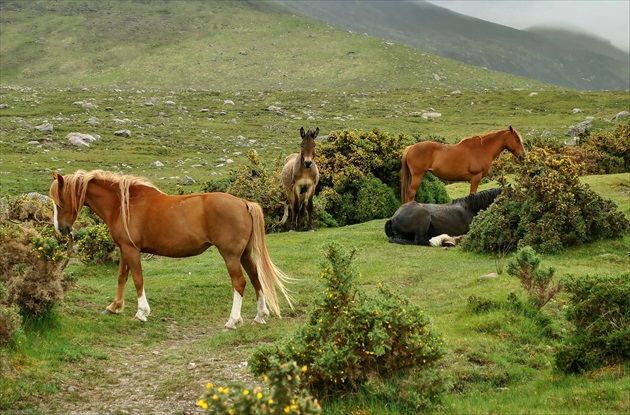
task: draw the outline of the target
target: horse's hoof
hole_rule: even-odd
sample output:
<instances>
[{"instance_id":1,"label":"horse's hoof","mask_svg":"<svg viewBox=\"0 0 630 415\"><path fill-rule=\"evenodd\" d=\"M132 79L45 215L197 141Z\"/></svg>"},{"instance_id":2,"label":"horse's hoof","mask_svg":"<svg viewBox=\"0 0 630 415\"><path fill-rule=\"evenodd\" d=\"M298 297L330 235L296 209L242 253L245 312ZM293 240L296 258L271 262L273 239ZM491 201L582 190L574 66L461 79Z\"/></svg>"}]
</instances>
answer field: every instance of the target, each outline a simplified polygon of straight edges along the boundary
<instances>
[{"instance_id":1,"label":"horse's hoof","mask_svg":"<svg viewBox=\"0 0 630 415\"><path fill-rule=\"evenodd\" d=\"M252 324L257 325L265 325L266 323L265 319L262 317L256 316L253 321Z\"/></svg>"},{"instance_id":2,"label":"horse's hoof","mask_svg":"<svg viewBox=\"0 0 630 415\"><path fill-rule=\"evenodd\" d=\"M136 315L131 319L134 320L142 322L146 322L148 320L146 316L140 316Z\"/></svg>"},{"instance_id":3,"label":"horse's hoof","mask_svg":"<svg viewBox=\"0 0 630 415\"><path fill-rule=\"evenodd\" d=\"M106 309L102 311L102 314L107 315L117 314L110 310L106 308Z\"/></svg>"},{"instance_id":4,"label":"horse's hoof","mask_svg":"<svg viewBox=\"0 0 630 415\"><path fill-rule=\"evenodd\" d=\"M228 324L226 323L224 327L224 329L225 331L230 330L236 330L236 325L232 324Z\"/></svg>"}]
</instances>

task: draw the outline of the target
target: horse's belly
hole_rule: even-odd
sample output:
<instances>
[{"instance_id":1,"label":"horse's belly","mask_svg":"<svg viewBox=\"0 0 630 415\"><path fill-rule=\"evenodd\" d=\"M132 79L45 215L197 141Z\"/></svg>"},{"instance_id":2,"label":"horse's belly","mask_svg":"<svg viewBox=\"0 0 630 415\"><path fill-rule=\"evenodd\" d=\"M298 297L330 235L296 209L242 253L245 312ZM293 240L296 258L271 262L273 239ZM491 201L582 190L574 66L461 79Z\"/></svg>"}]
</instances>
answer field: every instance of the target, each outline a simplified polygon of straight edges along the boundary
<instances>
[{"instance_id":1,"label":"horse's belly","mask_svg":"<svg viewBox=\"0 0 630 415\"><path fill-rule=\"evenodd\" d=\"M160 244L159 246L153 246L143 247L142 252L167 257L178 258L189 257L199 255L206 251L213 244L205 242L207 243L190 245L186 244L178 243L179 241L173 240L169 242Z\"/></svg>"}]
</instances>

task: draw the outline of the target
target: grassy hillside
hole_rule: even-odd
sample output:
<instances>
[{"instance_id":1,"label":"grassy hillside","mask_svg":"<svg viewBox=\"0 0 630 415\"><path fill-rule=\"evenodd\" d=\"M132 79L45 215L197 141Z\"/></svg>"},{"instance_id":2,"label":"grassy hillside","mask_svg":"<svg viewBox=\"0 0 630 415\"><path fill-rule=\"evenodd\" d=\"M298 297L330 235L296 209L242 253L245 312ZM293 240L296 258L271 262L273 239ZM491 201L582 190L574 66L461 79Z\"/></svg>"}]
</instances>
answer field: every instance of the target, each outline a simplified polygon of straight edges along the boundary
<instances>
[{"instance_id":1,"label":"grassy hillside","mask_svg":"<svg viewBox=\"0 0 630 415\"><path fill-rule=\"evenodd\" d=\"M608 89L623 90L630 88L630 57L627 52L617 51L609 45L593 46L594 40L588 36L581 36L563 32L558 33L523 31L473 18L421 1L278 1L283 5L299 14L314 17L338 27L387 39L399 41L425 51L477 66L519 75L567 87L588 90Z\"/></svg>"},{"instance_id":2,"label":"grassy hillside","mask_svg":"<svg viewBox=\"0 0 630 415\"><path fill-rule=\"evenodd\" d=\"M7 0L0 3L0 72L2 85L141 88L190 88L212 91L237 90L363 90L409 88L468 88L473 89L549 88L545 84L510 75L496 73L432 55L402 44L350 33L307 17L297 17L278 5L256 1L101 1L91 0L33 1L28 2ZM440 82L433 78L438 73Z\"/></svg>"}]
</instances>

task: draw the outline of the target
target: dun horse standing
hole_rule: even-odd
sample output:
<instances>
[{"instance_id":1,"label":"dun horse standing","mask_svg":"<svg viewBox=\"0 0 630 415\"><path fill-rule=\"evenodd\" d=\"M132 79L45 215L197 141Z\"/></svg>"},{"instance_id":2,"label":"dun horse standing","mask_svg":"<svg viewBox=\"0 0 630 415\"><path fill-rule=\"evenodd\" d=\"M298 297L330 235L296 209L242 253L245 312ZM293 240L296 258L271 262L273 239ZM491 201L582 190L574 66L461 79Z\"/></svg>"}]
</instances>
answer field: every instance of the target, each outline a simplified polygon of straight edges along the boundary
<instances>
[{"instance_id":1,"label":"dun horse standing","mask_svg":"<svg viewBox=\"0 0 630 415\"><path fill-rule=\"evenodd\" d=\"M430 141L421 142L406 148L402 158L401 183L401 204L414 201L417 190L426 172L431 171L439 178L449 181L470 181L470 194L475 194L482 178L488 174L493 161L503 150L507 149L516 157L524 159L526 154L520 134L510 126L505 130L501 130L483 135L465 138L455 145L444 144Z\"/></svg>"},{"instance_id":2,"label":"dun horse standing","mask_svg":"<svg viewBox=\"0 0 630 415\"><path fill-rule=\"evenodd\" d=\"M310 129L306 133L303 127L300 129L301 139L301 154L294 153L286 157L284 166L282 172L282 178L288 202L285 206L285 212L280 224L284 224L291 212L291 230L294 231L299 229L302 220L304 216L308 216L308 229L313 232L313 198L315 190L319 180L319 174L318 169L314 160L315 154L315 140L319 132L319 127L314 130Z\"/></svg>"},{"instance_id":3,"label":"dun horse standing","mask_svg":"<svg viewBox=\"0 0 630 415\"><path fill-rule=\"evenodd\" d=\"M49 195L54 199L54 221L56 230L63 236L71 235L72 227L84 205L92 209L108 226L113 240L120 250L120 259L118 277L118 288L114 300L105 310L106 314L118 314L124 309L124 290L130 271L137 291L138 308L135 318L145 322L150 313L150 309L145 292L140 256L142 252L171 257L187 257L201 254L211 246L215 246L224 259L234 290L232 310L225 327L233 329L242 321L241 309L246 281L241 268L245 269L255 290L257 299L257 314L253 322L265 325L264 318L269 315L266 303L276 314L280 315L276 288L283 293L291 306L291 300L283 284L288 278L272 263L267 251L264 232L264 220L262 210L258 204L223 193L213 193L176 196L166 195L145 179L128 176L122 176L98 170L90 172L80 170L75 173L62 176L54 172Z\"/></svg>"}]
</instances>

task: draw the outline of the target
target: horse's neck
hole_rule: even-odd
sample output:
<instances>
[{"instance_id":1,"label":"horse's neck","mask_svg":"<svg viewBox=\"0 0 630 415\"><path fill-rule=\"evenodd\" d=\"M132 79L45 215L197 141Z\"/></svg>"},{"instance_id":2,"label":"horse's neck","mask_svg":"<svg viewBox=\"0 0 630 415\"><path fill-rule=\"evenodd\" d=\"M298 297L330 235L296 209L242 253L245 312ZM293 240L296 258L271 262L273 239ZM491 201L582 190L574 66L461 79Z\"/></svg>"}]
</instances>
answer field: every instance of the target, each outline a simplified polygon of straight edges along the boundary
<instances>
[{"instance_id":1,"label":"horse's neck","mask_svg":"<svg viewBox=\"0 0 630 415\"><path fill-rule=\"evenodd\" d=\"M120 199L119 188L117 184L101 180L92 180L87 187L85 201L85 205L89 207L100 218L105 222L109 223L120 208ZM117 203L112 203L112 200L117 201Z\"/></svg>"},{"instance_id":2,"label":"horse's neck","mask_svg":"<svg viewBox=\"0 0 630 415\"><path fill-rule=\"evenodd\" d=\"M492 158L493 161L507 146L507 141L503 132L489 134L481 137L480 138L481 145Z\"/></svg>"}]
</instances>

